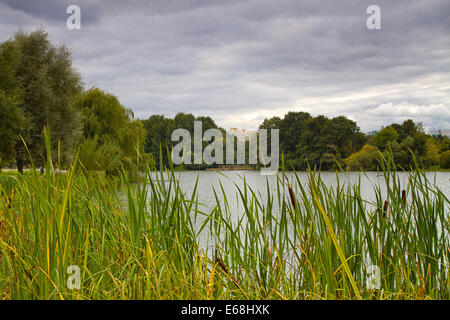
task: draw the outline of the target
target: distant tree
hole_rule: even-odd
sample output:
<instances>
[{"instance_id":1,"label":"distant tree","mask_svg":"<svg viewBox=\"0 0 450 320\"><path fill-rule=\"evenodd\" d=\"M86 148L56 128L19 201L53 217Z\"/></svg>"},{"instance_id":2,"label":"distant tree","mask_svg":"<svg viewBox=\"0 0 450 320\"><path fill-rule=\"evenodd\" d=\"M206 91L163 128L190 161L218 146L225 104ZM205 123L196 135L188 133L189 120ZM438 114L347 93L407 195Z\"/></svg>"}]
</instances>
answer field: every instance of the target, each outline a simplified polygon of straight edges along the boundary
<instances>
[{"instance_id":1,"label":"distant tree","mask_svg":"<svg viewBox=\"0 0 450 320\"><path fill-rule=\"evenodd\" d=\"M301 141L301 136L305 129L305 122L312 117L310 114L305 112L288 112L284 117L280 123L279 130L280 128L280 152L284 153L287 159L297 159L297 147Z\"/></svg>"},{"instance_id":2,"label":"distant tree","mask_svg":"<svg viewBox=\"0 0 450 320\"><path fill-rule=\"evenodd\" d=\"M442 153L448 150L450 150L450 138L446 136L440 135L439 134L436 138L438 146L438 149L439 153Z\"/></svg>"},{"instance_id":3,"label":"distant tree","mask_svg":"<svg viewBox=\"0 0 450 320\"><path fill-rule=\"evenodd\" d=\"M155 161L156 166L159 168L160 158L161 156L160 151L160 147L162 150L163 163L167 166L169 162L167 152L167 148L172 149L171 135L175 127L175 120L168 118L166 118L162 115L154 115L143 121L145 132L144 149L146 153L148 153L152 155Z\"/></svg>"},{"instance_id":4,"label":"distant tree","mask_svg":"<svg viewBox=\"0 0 450 320\"><path fill-rule=\"evenodd\" d=\"M195 118L195 121L199 121L202 122L202 130L203 132L209 129L217 129L218 127L215 122L211 117L207 116L200 116Z\"/></svg>"},{"instance_id":5,"label":"distant tree","mask_svg":"<svg viewBox=\"0 0 450 320\"><path fill-rule=\"evenodd\" d=\"M365 144L361 150L351 155L345 159L345 163L348 169L353 171L358 170L362 170L373 171L377 169L379 151L378 151L377 147L371 145Z\"/></svg>"},{"instance_id":6,"label":"distant tree","mask_svg":"<svg viewBox=\"0 0 450 320\"><path fill-rule=\"evenodd\" d=\"M391 126L387 126L389 127L385 127L374 136L371 142L377 147L381 150L385 150L389 145L397 140L399 136L398 132Z\"/></svg>"},{"instance_id":7,"label":"distant tree","mask_svg":"<svg viewBox=\"0 0 450 320\"><path fill-rule=\"evenodd\" d=\"M280 130L281 126L282 120L281 118L274 116L276 117L268 118L264 119L263 123L259 126L259 129L266 129L267 131L267 142L268 140L267 146L267 150L268 154L271 154L271 141L272 137L271 132L272 129L276 129ZM283 139L279 137L280 141L279 142L280 150L280 154L281 152L285 153L284 141L280 140ZM283 138L285 138L284 135ZM259 154L259 149L258 152Z\"/></svg>"},{"instance_id":8,"label":"distant tree","mask_svg":"<svg viewBox=\"0 0 450 320\"><path fill-rule=\"evenodd\" d=\"M450 169L450 150L448 150L446 151L440 155L440 166L444 169Z\"/></svg>"},{"instance_id":9,"label":"distant tree","mask_svg":"<svg viewBox=\"0 0 450 320\"><path fill-rule=\"evenodd\" d=\"M194 132L194 126L195 116L192 114L187 114L179 112L174 118L175 126L175 128L180 128L187 129L191 134L191 136Z\"/></svg>"},{"instance_id":10,"label":"distant tree","mask_svg":"<svg viewBox=\"0 0 450 320\"><path fill-rule=\"evenodd\" d=\"M438 147L433 138L428 138L425 145L425 154L423 158L423 163L427 166L431 166L438 165L440 160L439 156Z\"/></svg>"},{"instance_id":11,"label":"distant tree","mask_svg":"<svg viewBox=\"0 0 450 320\"><path fill-rule=\"evenodd\" d=\"M304 128L300 134L300 138L297 145L297 157L298 161L297 165L301 169L307 168L307 165L320 167L323 155L330 152L330 146L334 144L330 139L329 133L327 131L330 120L326 117L321 115L313 118L310 118L304 122Z\"/></svg>"},{"instance_id":12,"label":"distant tree","mask_svg":"<svg viewBox=\"0 0 450 320\"><path fill-rule=\"evenodd\" d=\"M400 131L403 135L414 137L415 136L417 132L419 132L423 130L421 126L422 125L416 125L416 124L413 120L409 119L407 119L402 123Z\"/></svg>"},{"instance_id":13,"label":"distant tree","mask_svg":"<svg viewBox=\"0 0 450 320\"><path fill-rule=\"evenodd\" d=\"M196 117L192 114L178 113L173 119L164 117L163 115L153 115L143 122L145 129L145 152L152 154L155 160L156 167L159 168L161 159L160 148L162 148L162 154L163 166L169 167L169 159L171 150L175 143L171 141L172 132L176 129L184 129L188 130L191 136L191 151L193 151L194 139L194 122L199 120L202 124L202 134L209 129L220 129L224 137L225 133L225 130L218 127L212 118L208 116L202 116ZM208 167L212 167L211 165L207 166L206 164L198 165L190 164L192 165L184 165L184 169L204 169ZM210 142L204 141L202 142L203 148L207 146Z\"/></svg>"},{"instance_id":14,"label":"distant tree","mask_svg":"<svg viewBox=\"0 0 450 320\"><path fill-rule=\"evenodd\" d=\"M331 145L335 145L338 151L343 158L347 157L351 154L359 150L363 147L366 139L364 134L360 132L360 129L355 122L343 116L339 116L331 119L328 126L327 135L329 137Z\"/></svg>"},{"instance_id":15,"label":"distant tree","mask_svg":"<svg viewBox=\"0 0 450 320\"><path fill-rule=\"evenodd\" d=\"M280 129L281 125L282 119L276 116L275 117L269 118L264 119L263 123L259 126L259 129L269 129L267 130L274 129Z\"/></svg>"}]
</instances>

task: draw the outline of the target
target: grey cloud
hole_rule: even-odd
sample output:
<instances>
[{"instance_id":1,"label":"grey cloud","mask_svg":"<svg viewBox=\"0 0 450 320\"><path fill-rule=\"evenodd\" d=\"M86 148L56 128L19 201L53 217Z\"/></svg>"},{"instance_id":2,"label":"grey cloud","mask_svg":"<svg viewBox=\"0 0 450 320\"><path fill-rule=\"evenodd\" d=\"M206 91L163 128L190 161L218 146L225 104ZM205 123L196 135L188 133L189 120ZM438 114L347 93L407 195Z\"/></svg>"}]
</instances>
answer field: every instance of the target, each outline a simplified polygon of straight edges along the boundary
<instances>
[{"instance_id":1,"label":"grey cloud","mask_svg":"<svg viewBox=\"0 0 450 320\"><path fill-rule=\"evenodd\" d=\"M155 113L170 115L180 111L213 116L224 128L240 124L253 129L264 116L282 115L289 110L303 110L316 114L321 113L331 116L343 114L355 119L365 131L381 123L389 122L389 118L368 112L390 103L395 108L408 111L402 102L406 101L420 109L432 105L439 105L450 109L450 3L446 0L395 1L377 0L382 16L382 30L371 31L366 28L366 9L373 1L347 0L343 1L249 0L245 1L185 0L77 1L82 9L83 30L73 31L65 29L65 6L69 1L44 0L34 1L0 0L0 4L9 8L7 17L0 12L0 39L6 39L13 28L23 24L30 31L44 20L53 40L66 43L72 50L75 64L83 75L86 83L96 85L119 96L122 103L132 108L138 116L143 118ZM426 114L428 125L442 126L449 122L438 121L439 115Z\"/></svg>"},{"instance_id":2,"label":"grey cloud","mask_svg":"<svg viewBox=\"0 0 450 320\"><path fill-rule=\"evenodd\" d=\"M34 18L40 19L52 23L65 22L67 18L66 10L68 6L74 4L83 7L83 22L89 24L94 24L98 22L101 12L102 7L97 5L92 5L92 1L88 1L84 0L80 1L68 0L0 0L10 8L17 11L20 11Z\"/></svg>"}]
</instances>

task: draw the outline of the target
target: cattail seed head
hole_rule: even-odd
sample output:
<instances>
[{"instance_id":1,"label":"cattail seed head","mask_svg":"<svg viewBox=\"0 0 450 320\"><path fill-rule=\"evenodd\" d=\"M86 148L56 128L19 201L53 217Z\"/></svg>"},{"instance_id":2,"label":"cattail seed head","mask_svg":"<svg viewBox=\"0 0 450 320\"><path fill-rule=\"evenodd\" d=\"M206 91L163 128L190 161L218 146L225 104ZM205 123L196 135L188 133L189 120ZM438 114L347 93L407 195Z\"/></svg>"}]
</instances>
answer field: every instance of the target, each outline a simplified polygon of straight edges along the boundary
<instances>
[{"instance_id":1,"label":"cattail seed head","mask_svg":"<svg viewBox=\"0 0 450 320\"><path fill-rule=\"evenodd\" d=\"M403 202L403 204L406 204L406 190L403 189L402 191L401 198Z\"/></svg>"},{"instance_id":2,"label":"cattail seed head","mask_svg":"<svg viewBox=\"0 0 450 320\"><path fill-rule=\"evenodd\" d=\"M384 203L383 207L383 211L382 212L383 218L386 218L386 215L389 203L387 199Z\"/></svg>"},{"instance_id":3,"label":"cattail seed head","mask_svg":"<svg viewBox=\"0 0 450 320\"><path fill-rule=\"evenodd\" d=\"M291 186L289 186L288 189L291 203L294 209L296 208L295 196L293 190Z\"/></svg>"}]
</instances>

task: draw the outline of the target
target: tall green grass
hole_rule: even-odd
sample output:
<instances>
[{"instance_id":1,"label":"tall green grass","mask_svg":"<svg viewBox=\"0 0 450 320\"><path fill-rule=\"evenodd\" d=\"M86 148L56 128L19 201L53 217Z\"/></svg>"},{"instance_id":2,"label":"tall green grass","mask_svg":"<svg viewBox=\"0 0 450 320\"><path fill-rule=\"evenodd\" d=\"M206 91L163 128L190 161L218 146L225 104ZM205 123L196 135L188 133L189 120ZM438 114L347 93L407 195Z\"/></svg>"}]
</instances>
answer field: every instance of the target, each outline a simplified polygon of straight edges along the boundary
<instances>
[{"instance_id":1,"label":"tall green grass","mask_svg":"<svg viewBox=\"0 0 450 320\"><path fill-rule=\"evenodd\" d=\"M325 184L320 173L310 170L308 184L301 183L298 173L294 173L294 180L288 181L283 171L278 175L274 186L266 181L267 197L263 197L246 183L235 185L244 209L240 212L232 212L229 197L222 186L214 191L217 204L211 209L198 202L197 181L189 194L183 193L173 169L156 173L149 168L142 183L135 183L125 171L114 177L83 172L76 160L65 174L55 174L49 148L45 175L33 170L27 175L2 177L0 188L0 299L450 299L449 267L449 200L419 169L412 171L406 185L402 187L392 159L380 159L385 184L374 187L376 201L371 202L361 198L361 183L350 185L340 181L340 175L336 174L337 184L334 188ZM72 290L66 286L69 265L78 265L81 271L81 288ZM380 268L381 289L367 288L368 269L373 265ZM206 233L208 247L203 247L200 240Z\"/></svg>"}]
</instances>

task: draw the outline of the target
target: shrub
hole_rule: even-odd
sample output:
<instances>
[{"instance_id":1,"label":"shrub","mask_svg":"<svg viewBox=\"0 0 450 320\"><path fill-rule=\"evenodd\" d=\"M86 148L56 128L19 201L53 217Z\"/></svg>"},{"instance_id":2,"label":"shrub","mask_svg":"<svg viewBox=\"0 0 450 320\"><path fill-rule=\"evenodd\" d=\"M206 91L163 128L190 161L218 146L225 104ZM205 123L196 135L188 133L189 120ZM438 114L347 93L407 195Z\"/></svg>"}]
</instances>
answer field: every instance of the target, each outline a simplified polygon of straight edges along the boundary
<instances>
[{"instance_id":1,"label":"shrub","mask_svg":"<svg viewBox=\"0 0 450 320\"><path fill-rule=\"evenodd\" d=\"M345 159L345 164L349 170L367 170L372 171L377 169L378 159L378 150L375 146L367 145L366 143L360 151L353 154Z\"/></svg>"},{"instance_id":2,"label":"shrub","mask_svg":"<svg viewBox=\"0 0 450 320\"><path fill-rule=\"evenodd\" d=\"M442 168L446 169L450 169L450 150L448 150L444 152L440 155L440 164Z\"/></svg>"}]
</instances>

